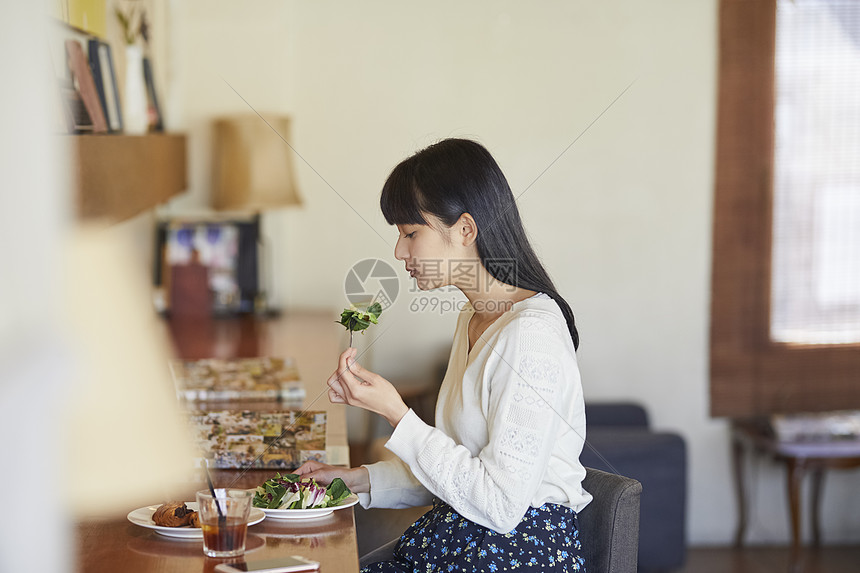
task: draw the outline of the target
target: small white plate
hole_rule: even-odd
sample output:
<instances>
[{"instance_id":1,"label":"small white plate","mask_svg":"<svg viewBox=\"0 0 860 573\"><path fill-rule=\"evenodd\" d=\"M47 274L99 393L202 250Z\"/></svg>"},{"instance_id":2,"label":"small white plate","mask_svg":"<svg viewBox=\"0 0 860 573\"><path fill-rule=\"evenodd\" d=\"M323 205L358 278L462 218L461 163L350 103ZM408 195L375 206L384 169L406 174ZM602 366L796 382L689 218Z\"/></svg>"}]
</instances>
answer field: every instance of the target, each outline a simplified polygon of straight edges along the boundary
<instances>
[{"instance_id":1,"label":"small white plate","mask_svg":"<svg viewBox=\"0 0 860 573\"><path fill-rule=\"evenodd\" d=\"M127 517L129 521L137 525L154 530L159 534L168 537L179 539L202 539L202 529L189 527L168 527L156 525L151 517L161 504L143 507L130 512ZM261 522L267 515L260 509L251 507L248 526ZM198 506L196 502L186 502L186 506L193 511L198 511Z\"/></svg>"},{"instance_id":2,"label":"small white plate","mask_svg":"<svg viewBox=\"0 0 860 573\"><path fill-rule=\"evenodd\" d=\"M260 508L268 518L274 519L291 520L296 520L316 518L325 516L333 513L333 511L350 507L358 503L358 498L357 494L352 493L343 500L339 505L325 508L303 509L272 509Z\"/></svg>"}]
</instances>

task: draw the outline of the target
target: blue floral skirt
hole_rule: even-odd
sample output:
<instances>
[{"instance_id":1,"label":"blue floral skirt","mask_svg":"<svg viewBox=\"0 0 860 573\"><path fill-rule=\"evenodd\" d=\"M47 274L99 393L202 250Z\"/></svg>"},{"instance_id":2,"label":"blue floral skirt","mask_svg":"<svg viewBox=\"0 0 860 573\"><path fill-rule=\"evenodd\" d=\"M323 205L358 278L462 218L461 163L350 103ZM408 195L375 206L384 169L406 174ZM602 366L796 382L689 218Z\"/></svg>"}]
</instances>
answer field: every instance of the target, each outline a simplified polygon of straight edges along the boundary
<instances>
[{"instance_id":1,"label":"blue floral skirt","mask_svg":"<svg viewBox=\"0 0 860 573\"><path fill-rule=\"evenodd\" d=\"M468 520L460 515L444 502L435 499L433 508L416 521L403 535L395 548L392 560L374 563L363 568L362 573L394 572L399 573L537 571L570 572L585 572L585 565L578 533L576 512L569 508L554 504L546 504L538 508L530 508L513 531L502 534Z\"/></svg>"}]
</instances>

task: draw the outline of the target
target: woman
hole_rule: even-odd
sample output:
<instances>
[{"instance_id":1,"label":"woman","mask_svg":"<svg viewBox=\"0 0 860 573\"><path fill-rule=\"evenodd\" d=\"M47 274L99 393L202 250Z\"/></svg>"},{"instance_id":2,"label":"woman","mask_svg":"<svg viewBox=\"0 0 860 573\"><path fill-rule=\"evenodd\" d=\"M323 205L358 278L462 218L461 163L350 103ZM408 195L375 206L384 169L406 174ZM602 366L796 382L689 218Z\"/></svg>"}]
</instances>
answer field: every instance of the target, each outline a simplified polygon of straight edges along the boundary
<instances>
[{"instance_id":1,"label":"woman","mask_svg":"<svg viewBox=\"0 0 860 573\"><path fill-rule=\"evenodd\" d=\"M485 148L469 140L446 139L401 162L389 176L382 191L381 207L387 221L400 231L394 253L423 291L452 285L462 291L469 301L458 317L448 368L439 393L433 428L418 419L387 380L355 363L356 349L346 349L328 382L330 401L358 406L380 414L395 428L386 446L397 459L345 470L311 461L296 471L326 484L339 475L360 498L363 507L411 507L433 503L433 507L404 533L389 560L364 567L367 572L428 570L499 571L507 570L584 571L575 516L592 498L580 485L586 473L579 460L585 434L584 402L575 353L579 341L572 312L558 292L528 242L511 189L496 162Z\"/></svg>"}]
</instances>

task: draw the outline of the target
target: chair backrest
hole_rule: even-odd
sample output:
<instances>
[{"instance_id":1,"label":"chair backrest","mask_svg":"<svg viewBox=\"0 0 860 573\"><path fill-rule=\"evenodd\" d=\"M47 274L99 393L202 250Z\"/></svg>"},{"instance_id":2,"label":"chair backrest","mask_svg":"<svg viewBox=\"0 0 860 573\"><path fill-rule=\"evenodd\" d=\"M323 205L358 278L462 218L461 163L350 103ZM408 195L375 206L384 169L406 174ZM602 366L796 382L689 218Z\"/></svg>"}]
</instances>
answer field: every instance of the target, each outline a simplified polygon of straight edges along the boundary
<instances>
[{"instance_id":1,"label":"chair backrest","mask_svg":"<svg viewBox=\"0 0 860 573\"><path fill-rule=\"evenodd\" d=\"M585 406L585 414L588 428L608 426L613 428L624 427L638 427L647 428L649 424L647 412L642 405L630 402L587 402Z\"/></svg>"},{"instance_id":2,"label":"chair backrest","mask_svg":"<svg viewBox=\"0 0 860 573\"><path fill-rule=\"evenodd\" d=\"M587 474L583 482L583 488L593 495L593 500L578 515L579 533L588 573L635 573L637 569L641 485L637 480L586 467Z\"/></svg>"}]
</instances>

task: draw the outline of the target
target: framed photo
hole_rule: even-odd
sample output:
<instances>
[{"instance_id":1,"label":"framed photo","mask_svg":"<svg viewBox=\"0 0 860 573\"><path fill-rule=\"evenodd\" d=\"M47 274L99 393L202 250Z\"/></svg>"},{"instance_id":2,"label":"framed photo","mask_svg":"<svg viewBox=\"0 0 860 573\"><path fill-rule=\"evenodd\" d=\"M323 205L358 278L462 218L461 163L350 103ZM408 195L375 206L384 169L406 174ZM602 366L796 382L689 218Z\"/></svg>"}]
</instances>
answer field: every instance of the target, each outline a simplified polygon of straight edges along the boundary
<instances>
[{"instance_id":1,"label":"framed photo","mask_svg":"<svg viewBox=\"0 0 860 573\"><path fill-rule=\"evenodd\" d=\"M153 282L157 293L156 298L159 311L176 311L181 305L174 306L172 297L182 291L176 291L175 274L178 269L189 265L196 255L198 263L207 268L208 292L195 295L197 300L212 293L212 312L218 316L255 312L258 308L259 298L263 290L260 278L260 226L258 217L232 214L227 216L186 217L159 221L156 231L156 250Z\"/></svg>"},{"instance_id":2,"label":"framed photo","mask_svg":"<svg viewBox=\"0 0 860 573\"><path fill-rule=\"evenodd\" d=\"M109 44L97 38L91 38L88 43L88 53L90 66L107 122L108 132L121 132L123 128L122 115L111 48Z\"/></svg>"},{"instance_id":3,"label":"framed photo","mask_svg":"<svg viewBox=\"0 0 860 573\"><path fill-rule=\"evenodd\" d=\"M107 132L107 125L104 112L88 61L81 43L74 39L66 39L65 44L69 66L81 97L92 122L92 132Z\"/></svg>"},{"instance_id":4,"label":"framed photo","mask_svg":"<svg viewBox=\"0 0 860 573\"><path fill-rule=\"evenodd\" d=\"M66 45L67 41L77 42L85 51L90 37L86 32L68 25L64 22L52 19L47 39L49 57L54 76L58 111L57 132L74 133L93 133L93 121L75 81L70 65L70 60Z\"/></svg>"},{"instance_id":5,"label":"framed photo","mask_svg":"<svg viewBox=\"0 0 860 573\"><path fill-rule=\"evenodd\" d=\"M86 50L89 39L92 37L84 31L73 27L66 23L58 20L51 20L51 25L47 36L49 52L53 69L57 80L64 81L62 80L74 81L71 70L69 66L66 44L66 40L74 40L80 44Z\"/></svg>"}]
</instances>

